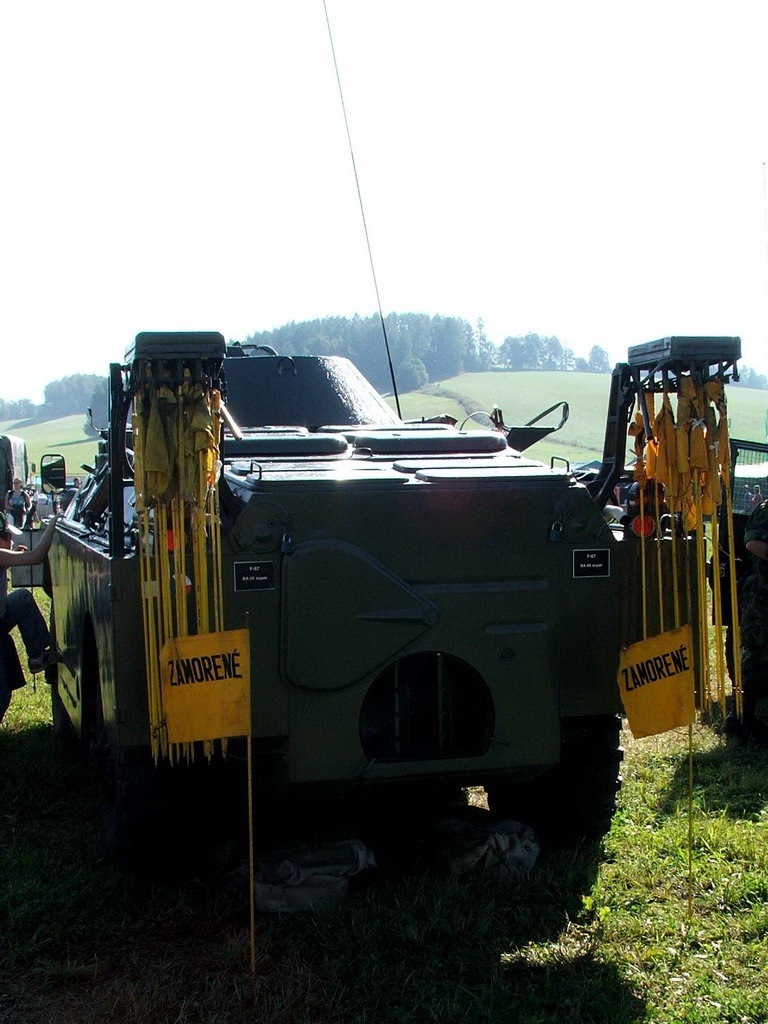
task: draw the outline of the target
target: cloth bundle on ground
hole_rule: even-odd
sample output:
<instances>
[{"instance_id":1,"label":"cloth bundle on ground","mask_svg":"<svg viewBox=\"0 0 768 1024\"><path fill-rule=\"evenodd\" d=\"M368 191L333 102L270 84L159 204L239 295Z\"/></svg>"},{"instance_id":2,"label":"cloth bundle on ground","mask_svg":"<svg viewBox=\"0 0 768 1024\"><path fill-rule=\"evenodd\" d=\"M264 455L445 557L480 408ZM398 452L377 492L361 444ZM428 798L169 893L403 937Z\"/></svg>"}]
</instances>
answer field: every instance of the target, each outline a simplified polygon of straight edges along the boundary
<instances>
[{"instance_id":1,"label":"cloth bundle on ground","mask_svg":"<svg viewBox=\"0 0 768 1024\"><path fill-rule=\"evenodd\" d=\"M427 838L421 859L425 867L439 870L455 878L481 872L491 874L501 879L516 878L532 868L540 852L540 845L529 825L513 820L496 821L468 820L450 818L438 822Z\"/></svg>"},{"instance_id":2,"label":"cloth bundle on ground","mask_svg":"<svg viewBox=\"0 0 768 1024\"><path fill-rule=\"evenodd\" d=\"M349 878L376 865L372 851L361 840L352 839L339 842L322 843L315 846L305 846L260 857L260 869L254 874L256 905L259 910L274 912L294 912L326 908L342 900L348 891Z\"/></svg>"}]
</instances>

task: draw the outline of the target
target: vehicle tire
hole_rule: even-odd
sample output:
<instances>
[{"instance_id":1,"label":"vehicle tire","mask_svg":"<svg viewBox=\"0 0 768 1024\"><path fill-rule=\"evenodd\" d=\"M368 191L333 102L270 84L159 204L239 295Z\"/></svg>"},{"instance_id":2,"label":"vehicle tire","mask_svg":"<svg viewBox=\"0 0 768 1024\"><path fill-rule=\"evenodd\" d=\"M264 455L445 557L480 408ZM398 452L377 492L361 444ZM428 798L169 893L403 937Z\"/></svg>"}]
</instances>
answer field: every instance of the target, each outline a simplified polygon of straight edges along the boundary
<instances>
[{"instance_id":1,"label":"vehicle tire","mask_svg":"<svg viewBox=\"0 0 768 1024\"><path fill-rule=\"evenodd\" d=\"M154 763L148 748L138 748L124 753L115 770L116 783L114 797L105 816L105 853L120 867L147 878L157 880L199 877L226 867L235 850L247 851L247 815L245 770L218 755L210 761L200 758L188 764ZM242 795L242 801L235 807L235 799Z\"/></svg>"},{"instance_id":2,"label":"vehicle tire","mask_svg":"<svg viewBox=\"0 0 768 1024\"><path fill-rule=\"evenodd\" d=\"M50 686L51 696L51 706L53 733L57 737L67 741L72 741L76 739L76 732L59 692L59 672L57 663L46 667L44 673L46 684ZM55 627L52 613L51 612L50 629L52 647L56 650L56 642Z\"/></svg>"},{"instance_id":3,"label":"vehicle tire","mask_svg":"<svg viewBox=\"0 0 768 1024\"><path fill-rule=\"evenodd\" d=\"M45 669L46 680L51 690L51 705L53 732L56 737L66 741L74 741L76 737L76 732L58 690L58 674L56 666L51 666Z\"/></svg>"},{"instance_id":4,"label":"vehicle tire","mask_svg":"<svg viewBox=\"0 0 768 1024\"><path fill-rule=\"evenodd\" d=\"M600 715L563 719L561 723L561 763L527 784L491 783L486 788L490 810L497 816L519 820L532 826L541 839L557 844L582 839L598 839L608 831L616 806L617 794L621 786L620 766L624 755L620 742L621 721L619 715Z\"/></svg>"},{"instance_id":5,"label":"vehicle tire","mask_svg":"<svg viewBox=\"0 0 768 1024\"><path fill-rule=\"evenodd\" d=\"M83 701L82 712L81 739L93 768L108 792L114 791L114 759L111 741L105 720L102 696L99 660L93 628L88 624L85 629L82 644L81 665Z\"/></svg>"}]
</instances>

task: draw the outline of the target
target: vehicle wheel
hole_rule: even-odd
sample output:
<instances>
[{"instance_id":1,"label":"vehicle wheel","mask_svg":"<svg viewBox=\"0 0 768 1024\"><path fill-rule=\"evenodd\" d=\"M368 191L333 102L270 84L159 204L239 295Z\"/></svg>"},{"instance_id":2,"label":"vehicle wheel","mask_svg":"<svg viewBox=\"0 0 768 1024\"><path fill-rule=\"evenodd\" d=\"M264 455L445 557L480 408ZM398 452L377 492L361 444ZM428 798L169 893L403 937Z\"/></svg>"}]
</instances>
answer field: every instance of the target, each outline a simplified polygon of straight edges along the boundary
<instances>
[{"instance_id":1,"label":"vehicle wheel","mask_svg":"<svg viewBox=\"0 0 768 1024\"><path fill-rule=\"evenodd\" d=\"M166 830L173 831L174 822L173 807L167 805L161 788L158 784L156 771L148 752L143 752L139 758L123 758L116 770L114 789L104 809L105 847L107 856L120 867L141 874L151 875L168 859L161 853Z\"/></svg>"},{"instance_id":2,"label":"vehicle wheel","mask_svg":"<svg viewBox=\"0 0 768 1024\"><path fill-rule=\"evenodd\" d=\"M50 666L46 671L46 680L49 684L51 689L51 705L53 732L55 736L69 742L76 738L75 730L58 690L58 675L56 666Z\"/></svg>"},{"instance_id":3,"label":"vehicle wheel","mask_svg":"<svg viewBox=\"0 0 768 1024\"><path fill-rule=\"evenodd\" d=\"M616 797L621 785L620 767L623 757L620 741L621 719L616 714L563 719L561 723L561 759L559 764L528 784L493 783L486 786L490 810L496 815L516 819L532 826L540 837L557 843L586 838L599 838L608 831L616 806Z\"/></svg>"},{"instance_id":4,"label":"vehicle wheel","mask_svg":"<svg viewBox=\"0 0 768 1024\"><path fill-rule=\"evenodd\" d=\"M105 839L107 853L120 867L154 880L198 876L221 870L237 850L247 851L247 815L245 770L217 755L209 762L199 759L190 764L155 764L148 749L141 748L125 753L116 767L115 798L107 810ZM235 807L236 796L242 796L242 801Z\"/></svg>"},{"instance_id":5,"label":"vehicle wheel","mask_svg":"<svg viewBox=\"0 0 768 1024\"><path fill-rule=\"evenodd\" d=\"M95 639L92 629L86 629L83 640L82 661L82 678L83 698L81 738L92 766L105 789L111 798L115 786L113 749L105 717L102 696L99 662Z\"/></svg>"},{"instance_id":6,"label":"vehicle wheel","mask_svg":"<svg viewBox=\"0 0 768 1024\"><path fill-rule=\"evenodd\" d=\"M44 673L46 683L50 686L51 694L51 705L53 732L55 736L65 740L75 740L76 732L59 692L58 687L59 672L57 663L46 667ZM56 648L55 626L53 620L53 614L51 614L50 628L52 648Z\"/></svg>"}]
</instances>

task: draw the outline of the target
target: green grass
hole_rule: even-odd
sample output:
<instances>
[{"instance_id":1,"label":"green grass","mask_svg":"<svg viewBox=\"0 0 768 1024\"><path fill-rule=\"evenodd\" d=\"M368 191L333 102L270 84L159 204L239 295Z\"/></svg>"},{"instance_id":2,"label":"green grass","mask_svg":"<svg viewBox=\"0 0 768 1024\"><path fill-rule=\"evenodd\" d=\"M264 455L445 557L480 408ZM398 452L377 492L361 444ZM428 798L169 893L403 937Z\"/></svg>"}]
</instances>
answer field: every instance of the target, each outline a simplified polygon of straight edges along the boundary
<instances>
[{"instance_id":1,"label":"green grass","mask_svg":"<svg viewBox=\"0 0 768 1024\"><path fill-rule=\"evenodd\" d=\"M42 454L59 454L65 457L68 476L82 475L82 464L92 465L98 442L96 438L87 435L84 430L85 414L75 414L61 418L43 421L21 420L8 420L0 421L0 434L11 434L22 438L26 442L30 467L33 462L38 473Z\"/></svg>"},{"instance_id":2,"label":"green grass","mask_svg":"<svg viewBox=\"0 0 768 1024\"><path fill-rule=\"evenodd\" d=\"M467 373L401 396L401 407L405 419L445 412L462 422L470 410L479 409L488 412L495 406L501 407L507 426L521 426L557 402L567 401L569 405L569 419L561 430L530 448L531 456L546 462L555 456L574 462L592 461L602 456L610 383L609 375L565 372L508 371L502 372ZM731 436L751 440L763 440L765 433L765 413L768 408L768 392L731 386L727 391ZM557 409L542 420L542 424L558 423L560 413Z\"/></svg>"},{"instance_id":3,"label":"green grass","mask_svg":"<svg viewBox=\"0 0 768 1024\"><path fill-rule=\"evenodd\" d=\"M591 846L545 853L530 873L505 886L481 876L465 884L416 876L382 880L350 896L342 906L323 914L258 919L256 976L249 972L247 915L243 901L200 879L161 886L117 871L102 857L101 795L77 751L52 736L46 686L38 682L17 692L0 733L0 1020L35 1022L278 1022L392 1024L399 1022L573 1022L741 1024L768 1018L768 751L731 745L701 724L693 732L689 877L688 730L636 742L628 735L621 806L602 848Z\"/></svg>"},{"instance_id":4,"label":"green grass","mask_svg":"<svg viewBox=\"0 0 768 1024\"><path fill-rule=\"evenodd\" d=\"M421 877L386 878L354 893L341 907L322 915L258 918L256 975L249 971L247 915L241 895L202 878L165 885L120 872L103 856L102 794L77 749L53 737L47 686L38 678L16 693L0 729L0 1022L125 1022L338 1024L595 1022L599 1024L763 1024L768 1011L768 750L735 746L701 723L692 731L693 786L689 788L688 731L637 741L627 735L621 806L602 848L588 846L545 853L530 873L505 886L481 876L465 884Z\"/></svg>"},{"instance_id":5,"label":"green grass","mask_svg":"<svg viewBox=\"0 0 768 1024\"><path fill-rule=\"evenodd\" d=\"M521 426L555 403L569 402L570 416L563 428L537 444L529 451L532 456L546 463L555 456L575 463L601 458L610 385L609 375L563 372L503 371L464 374L400 396L401 411L405 419L449 414L462 424L474 409L489 412L496 406L500 407L508 426ZM40 457L47 452L65 455L68 476L78 475L83 463L91 465L98 443L83 432L84 416L78 414L49 421L0 421L0 433L16 434L26 440L30 461L39 466ZM728 391L731 436L752 440L764 440L765 411L768 407L768 392L731 386ZM559 422L558 410L541 421L547 424Z\"/></svg>"}]
</instances>

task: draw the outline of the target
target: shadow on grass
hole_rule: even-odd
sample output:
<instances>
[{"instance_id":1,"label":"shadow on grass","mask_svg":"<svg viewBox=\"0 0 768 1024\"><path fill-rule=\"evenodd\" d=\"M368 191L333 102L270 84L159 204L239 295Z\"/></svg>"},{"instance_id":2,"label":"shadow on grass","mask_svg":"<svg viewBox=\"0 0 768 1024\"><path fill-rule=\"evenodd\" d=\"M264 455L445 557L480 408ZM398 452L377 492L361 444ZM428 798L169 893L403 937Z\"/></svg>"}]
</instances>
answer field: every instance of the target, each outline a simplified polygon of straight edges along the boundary
<instances>
[{"instance_id":1,"label":"shadow on grass","mask_svg":"<svg viewBox=\"0 0 768 1024\"><path fill-rule=\"evenodd\" d=\"M95 445L98 440L98 436L92 436L84 435L84 437L65 441L57 441L55 446L57 450L80 445L85 441L92 441Z\"/></svg>"},{"instance_id":2,"label":"shadow on grass","mask_svg":"<svg viewBox=\"0 0 768 1024\"><path fill-rule=\"evenodd\" d=\"M453 1021L584 1021L626 1024L644 1019L644 1005L615 967L598 959L599 926L585 919L582 897L594 878L596 849L555 852L528 875L509 885L480 878L464 884L452 881L406 879L370 893L324 919L291 921L292 944L310 950L315 971L327 981L335 978L338 1020L372 1022Z\"/></svg>"},{"instance_id":3,"label":"shadow on grass","mask_svg":"<svg viewBox=\"0 0 768 1024\"><path fill-rule=\"evenodd\" d=\"M729 739L713 749L705 751L694 751L692 763L693 799L709 811L724 813L735 820L757 818L768 806L768 747ZM682 755L660 810L668 814L677 813L681 804L687 802L689 791L689 763L687 755Z\"/></svg>"},{"instance_id":4,"label":"shadow on grass","mask_svg":"<svg viewBox=\"0 0 768 1024\"><path fill-rule=\"evenodd\" d=\"M54 956L93 932L91 901L107 897L115 887L115 876L101 865L100 793L78 749L55 738L49 725L39 725L15 732L0 731L0 958L8 963L27 962L32 955Z\"/></svg>"},{"instance_id":5,"label":"shadow on grass","mask_svg":"<svg viewBox=\"0 0 768 1024\"><path fill-rule=\"evenodd\" d=\"M256 930L257 970L249 971L247 909L199 878L159 887L117 870L102 858L102 796L78 749L56 740L49 725L0 735L0 1021L80 1022L217 1021L396 1024L400 1022L585 1021L627 1024L644 1019L644 1008L618 970L598 957L600 924L583 907L601 859L598 845L551 851L529 873L504 884L481 876L468 882L411 876L375 880L328 914L259 918Z\"/></svg>"},{"instance_id":6,"label":"shadow on grass","mask_svg":"<svg viewBox=\"0 0 768 1024\"><path fill-rule=\"evenodd\" d=\"M0 730L0 760L2 767L0 774L0 805L3 809L3 828L11 817L14 828L25 828L55 815L59 801L72 799L74 794L89 785L84 764L77 750L71 745L55 740L51 724L36 724L23 729L13 730Z\"/></svg>"},{"instance_id":7,"label":"shadow on grass","mask_svg":"<svg viewBox=\"0 0 768 1024\"><path fill-rule=\"evenodd\" d=\"M6 425L6 432L12 434L63 418L74 415L82 415L84 422L86 415L86 410L78 411L62 412L58 411L52 412L47 412L42 406L34 416L23 417ZM90 439L90 435L84 433L84 439ZM95 440L97 435L93 435Z\"/></svg>"}]
</instances>

